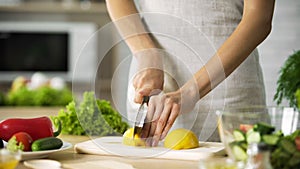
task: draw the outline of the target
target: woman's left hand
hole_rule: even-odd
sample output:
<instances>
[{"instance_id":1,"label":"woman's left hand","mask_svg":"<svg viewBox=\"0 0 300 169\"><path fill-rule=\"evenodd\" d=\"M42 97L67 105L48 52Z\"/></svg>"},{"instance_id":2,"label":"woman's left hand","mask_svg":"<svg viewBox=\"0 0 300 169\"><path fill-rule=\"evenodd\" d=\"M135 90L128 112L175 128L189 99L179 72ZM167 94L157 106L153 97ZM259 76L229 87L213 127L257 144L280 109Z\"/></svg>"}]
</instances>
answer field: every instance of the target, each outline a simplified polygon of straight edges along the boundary
<instances>
[{"instance_id":1,"label":"woman's left hand","mask_svg":"<svg viewBox=\"0 0 300 169\"><path fill-rule=\"evenodd\" d=\"M148 110L145 123L141 135L142 138L146 138L146 142L148 146L157 146L158 142L165 137L175 121L177 117L181 114L189 112L192 110L199 99L197 90L195 85L189 84L185 85L177 91L168 93L151 96L148 105Z\"/></svg>"}]
</instances>

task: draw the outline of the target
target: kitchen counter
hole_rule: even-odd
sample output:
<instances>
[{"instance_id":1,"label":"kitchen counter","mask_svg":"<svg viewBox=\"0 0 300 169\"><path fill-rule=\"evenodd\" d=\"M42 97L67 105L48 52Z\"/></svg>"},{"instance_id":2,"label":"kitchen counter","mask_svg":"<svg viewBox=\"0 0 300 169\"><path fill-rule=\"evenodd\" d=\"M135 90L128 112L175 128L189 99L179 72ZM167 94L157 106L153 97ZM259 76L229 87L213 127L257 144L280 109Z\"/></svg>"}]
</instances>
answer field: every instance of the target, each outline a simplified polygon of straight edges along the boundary
<instances>
[{"instance_id":1,"label":"kitchen counter","mask_svg":"<svg viewBox=\"0 0 300 169\"><path fill-rule=\"evenodd\" d=\"M194 168L198 168L199 163L198 161L178 160L173 160L153 158L142 158L138 159L134 158L103 155L97 155L79 154L75 152L74 148L74 144L86 141L91 139L87 136L62 135L58 136L64 141L72 143L73 147L69 149L60 152L56 152L52 154L47 158L59 161L64 165L63 169L67 168L68 165L81 164L85 162L96 162L101 163L101 161L116 163L128 164L132 166L137 169L145 169L168 168L176 169L187 168L191 169ZM0 107L0 118L3 119L11 117L34 117L46 115L47 116L56 115L62 107L18 107L20 108L12 107ZM17 166L17 169L28 169L22 162Z\"/></svg>"},{"instance_id":2,"label":"kitchen counter","mask_svg":"<svg viewBox=\"0 0 300 169\"><path fill-rule=\"evenodd\" d=\"M48 159L51 159L59 161L62 163L64 169L71 167L71 165L78 164L86 162L93 162L97 161L97 162L101 163L101 161L106 161L104 162L110 161L114 163L119 163L132 165L134 168L139 169L149 169L164 168L168 169L169 168L175 169L190 168L188 169L198 168L198 162L196 161L173 160L160 159L148 158L144 158L138 159L122 157L112 156L91 155L85 154L79 154L75 152L73 148L60 152L54 153L49 156ZM60 138L67 142L69 142L73 144L73 146L77 143L89 140L89 137L85 136L77 136L64 135L60 136ZM23 162L21 162L16 169L29 169L25 166L24 166ZM112 169L117 167L115 166L110 166L112 167ZM92 168L87 168L90 169Z\"/></svg>"}]
</instances>

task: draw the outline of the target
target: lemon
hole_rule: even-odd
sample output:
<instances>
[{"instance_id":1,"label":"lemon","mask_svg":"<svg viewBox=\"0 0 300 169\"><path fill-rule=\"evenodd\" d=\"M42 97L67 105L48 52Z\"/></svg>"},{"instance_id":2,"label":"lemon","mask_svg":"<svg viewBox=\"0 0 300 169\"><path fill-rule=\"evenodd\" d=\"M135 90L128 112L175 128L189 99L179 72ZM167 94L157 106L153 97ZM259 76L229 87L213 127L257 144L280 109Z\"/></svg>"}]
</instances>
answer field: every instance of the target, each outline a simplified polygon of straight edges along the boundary
<instances>
[{"instance_id":1,"label":"lemon","mask_svg":"<svg viewBox=\"0 0 300 169\"><path fill-rule=\"evenodd\" d=\"M129 128L123 135L123 141L122 141L124 145L133 146L146 146L146 145L145 141L141 139L138 135L136 135L133 137L134 132L133 128Z\"/></svg>"},{"instance_id":2,"label":"lemon","mask_svg":"<svg viewBox=\"0 0 300 169\"><path fill-rule=\"evenodd\" d=\"M180 128L181 129L176 129L170 132L166 137L164 143L164 147L176 150L184 149L188 149L195 148L199 147L199 142L195 134L191 131L186 129Z\"/></svg>"}]
</instances>

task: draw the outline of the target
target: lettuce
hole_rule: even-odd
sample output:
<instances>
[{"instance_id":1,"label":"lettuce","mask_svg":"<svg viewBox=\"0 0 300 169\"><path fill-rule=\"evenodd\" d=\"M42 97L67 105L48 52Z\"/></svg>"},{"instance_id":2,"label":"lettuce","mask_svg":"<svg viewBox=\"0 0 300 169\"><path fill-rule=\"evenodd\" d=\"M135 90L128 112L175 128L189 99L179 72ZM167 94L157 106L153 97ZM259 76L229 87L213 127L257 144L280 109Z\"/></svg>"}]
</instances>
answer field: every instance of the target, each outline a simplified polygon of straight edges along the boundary
<instances>
[{"instance_id":1,"label":"lettuce","mask_svg":"<svg viewBox=\"0 0 300 169\"><path fill-rule=\"evenodd\" d=\"M104 136L113 135L118 135L122 134L127 130L129 126L126 122L122 120L122 117L116 110L115 111L107 100L100 100L95 98L94 92L85 92L83 95L83 99L78 105L73 101L68 104L65 109L60 110L57 116L53 116L50 118L54 121L57 119L61 121L62 125L62 134L79 135Z\"/></svg>"}]
</instances>

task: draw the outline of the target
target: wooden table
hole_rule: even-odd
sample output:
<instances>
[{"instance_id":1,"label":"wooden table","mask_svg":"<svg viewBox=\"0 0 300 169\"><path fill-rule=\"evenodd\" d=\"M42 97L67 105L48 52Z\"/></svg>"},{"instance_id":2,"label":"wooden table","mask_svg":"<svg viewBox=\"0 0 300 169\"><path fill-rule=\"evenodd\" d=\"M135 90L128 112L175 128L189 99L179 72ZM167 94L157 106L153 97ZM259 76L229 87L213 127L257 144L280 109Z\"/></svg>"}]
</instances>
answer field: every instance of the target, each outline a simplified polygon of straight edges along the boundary
<instances>
[{"instance_id":1,"label":"wooden table","mask_svg":"<svg viewBox=\"0 0 300 169\"><path fill-rule=\"evenodd\" d=\"M160 168L166 169L170 168L175 169L184 169L188 168L189 169L198 168L198 162L196 161L172 160L163 159L147 158L138 159L122 157L112 156L89 155L87 154L77 154L74 150L73 148L60 152L54 153L49 155L48 159L51 159L56 160L61 162L63 166L66 165L76 163L80 163L90 161L110 160L123 163L129 164L133 166L134 168L139 169L153 169ZM86 136L79 136L61 135L60 138L62 138L64 141L72 143L74 145L79 142L85 141L90 139ZM25 166L24 166L23 162L21 162L16 169L29 169ZM63 169L67 168L63 167Z\"/></svg>"},{"instance_id":2,"label":"wooden table","mask_svg":"<svg viewBox=\"0 0 300 169\"><path fill-rule=\"evenodd\" d=\"M170 168L175 169L189 169L198 168L199 162L195 161L179 160L174 160L151 158L138 158L140 159L122 157L112 156L91 155L85 154L79 154L75 152L73 147L72 148L60 152L56 152L49 155L48 159L56 160L61 162L63 166L68 164L81 163L89 161L94 161L107 160L124 163L132 165L135 169L153 169L160 168L166 169ZM0 107L0 120L5 119L11 117L34 117L46 115L47 116L56 115L60 107L50 108L26 108ZM86 136L62 135L58 136L63 140L70 143L74 146L77 143L89 140L90 138ZM28 169L22 162L17 166L17 169ZM67 167L63 167L64 169Z\"/></svg>"}]
</instances>

